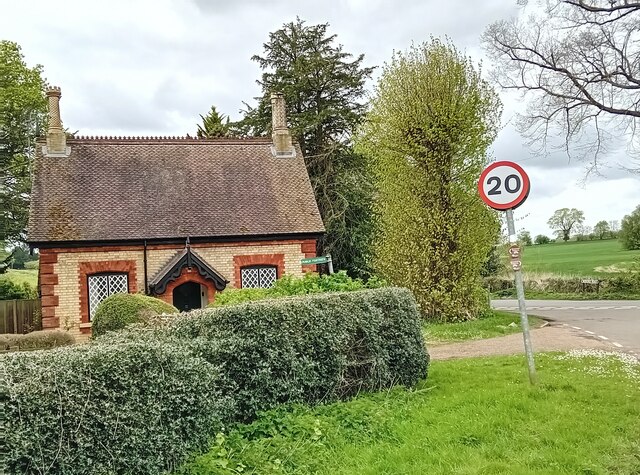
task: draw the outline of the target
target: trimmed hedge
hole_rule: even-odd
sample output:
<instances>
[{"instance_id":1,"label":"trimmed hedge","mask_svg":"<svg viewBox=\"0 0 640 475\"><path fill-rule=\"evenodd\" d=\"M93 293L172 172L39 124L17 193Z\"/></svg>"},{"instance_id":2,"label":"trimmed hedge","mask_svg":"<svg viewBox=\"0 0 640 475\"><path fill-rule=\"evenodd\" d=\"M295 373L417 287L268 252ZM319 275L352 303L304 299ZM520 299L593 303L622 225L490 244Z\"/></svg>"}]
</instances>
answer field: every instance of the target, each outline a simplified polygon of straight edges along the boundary
<instances>
[{"instance_id":1,"label":"trimmed hedge","mask_svg":"<svg viewBox=\"0 0 640 475\"><path fill-rule=\"evenodd\" d=\"M168 322L165 331L172 336L193 341L198 353L210 362L223 368L228 390L236 397L237 418L244 421L252 418L257 413L283 403L315 403L351 397L361 391L374 391L400 384L410 386L426 376L429 358L421 331L421 317L413 295L406 289L386 287L345 293L329 293L262 301L191 312Z\"/></svg>"},{"instance_id":2,"label":"trimmed hedge","mask_svg":"<svg viewBox=\"0 0 640 475\"><path fill-rule=\"evenodd\" d=\"M0 334L0 351L14 350L27 350L50 349L55 347L71 345L75 343L74 337L68 332L60 330L46 330L42 331L36 331L25 334Z\"/></svg>"},{"instance_id":3,"label":"trimmed hedge","mask_svg":"<svg viewBox=\"0 0 640 475\"><path fill-rule=\"evenodd\" d=\"M152 319L117 332L111 332L85 345L36 352L1 354L0 399L4 401L7 474L124 474L155 475L176 469L192 453L207 449L207 443L225 424L252 419L256 414L284 403L318 403L351 397L362 391L374 391L400 384L410 386L426 376L429 359L422 336L420 314L410 290L390 287L345 293L330 293L255 302Z\"/></svg>"},{"instance_id":4,"label":"trimmed hedge","mask_svg":"<svg viewBox=\"0 0 640 475\"><path fill-rule=\"evenodd\" d=\"M286 275L276 281L272 288L257 288L229 289L219 293L209 307L216 307L272 298L277 298L327 292L343 292L384 287L386 283L375 276L366 281L359 279L353 279L347 275L346 271L340 271L330 275L319 275L315 273L306 273L302 278Z\"/></svg>"},{"instance_id":5,"label":"trimmed hedge","mask_svg":"<svg viewBox=\"0 0 640 475\"><path fill-rule=\"evenodd\" d=\"M95 337L102 335L109 331L119 330L133 323L141 323L156 315L167 313L171 314L178 313L178 310L173 306L157 298L152 297L139 294L129 294L121 293L112 295L103 300L99 305L92 320L92 336Z\"/></svg>"},{"instance_id":6,"label":"trimmed hedge","mask_svg":"<svg viewBox=\"0 0 640 475\"><path fill-rule=\"evenodd\" d=\"M13 353L1 355L3 370L1 389L4 404L6 472L14 474L158 474L178 467L191 452L205 449L209 440L220 428L220 421L229 417L230 401L220 394L217 368L189 352L185 346L146 341L105 345L96 343L41 352Z\"/></svg>"}]
</instances>

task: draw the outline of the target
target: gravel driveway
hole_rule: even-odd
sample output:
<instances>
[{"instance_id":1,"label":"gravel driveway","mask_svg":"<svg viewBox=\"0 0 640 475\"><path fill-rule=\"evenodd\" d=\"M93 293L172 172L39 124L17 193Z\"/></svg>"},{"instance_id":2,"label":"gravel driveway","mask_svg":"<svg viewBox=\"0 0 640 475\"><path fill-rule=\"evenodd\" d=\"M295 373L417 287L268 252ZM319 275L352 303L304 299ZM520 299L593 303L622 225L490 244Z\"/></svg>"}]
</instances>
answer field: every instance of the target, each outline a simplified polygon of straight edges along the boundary
<instances>
[{"instance_id":1,"label":"gravel driveway","mask_svg":"<svg viewBox=\"0 0 640 475\"><path fill-rule=\"evenodd\" d=\"M439 360L468 357L517 354L524 353L523 337L520 332L515 334L487 339L437 345L437 344L430 345L427 341L427 346L432 359ZM620 351L610 343L564 325L551 323L545 327L531 330L532 344L535 352L550 351L567 351L573 349L584 349L589 348Z\"/></svg>"}]
</instances>

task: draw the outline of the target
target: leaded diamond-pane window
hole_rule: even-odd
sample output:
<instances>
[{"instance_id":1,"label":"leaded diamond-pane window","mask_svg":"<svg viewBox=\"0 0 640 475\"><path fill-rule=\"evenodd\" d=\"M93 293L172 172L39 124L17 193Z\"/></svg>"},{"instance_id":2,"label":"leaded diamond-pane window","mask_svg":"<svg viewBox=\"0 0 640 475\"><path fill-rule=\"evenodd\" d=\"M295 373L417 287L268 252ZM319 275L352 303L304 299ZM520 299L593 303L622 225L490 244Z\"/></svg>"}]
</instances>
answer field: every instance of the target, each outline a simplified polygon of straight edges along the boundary
<instances>
[{"instance_id":1,"label":"leaded diamond-pane window","mask_svg":"<svg viewBox=\"0 0 640 475\"><path fill-rule=\"evenodd\" d=\"M114 273L112 274L102 274L92 275L88 277L89 318L90 322L100 302L112 294L121 293L128 293L128 273Z\"/></svg>"},{"instance_id":2,"label":"leaded diamond-pane window","mask_svg":"<svg viewBox=\"0 0 640 475\"><path fill-rule=\"evenodd\" d=\"M254 266L250 267L245 267L241 269L241 288L268 288L273 286L277 278L277 268L274 266Z\"/></svg>"}]
</instances>

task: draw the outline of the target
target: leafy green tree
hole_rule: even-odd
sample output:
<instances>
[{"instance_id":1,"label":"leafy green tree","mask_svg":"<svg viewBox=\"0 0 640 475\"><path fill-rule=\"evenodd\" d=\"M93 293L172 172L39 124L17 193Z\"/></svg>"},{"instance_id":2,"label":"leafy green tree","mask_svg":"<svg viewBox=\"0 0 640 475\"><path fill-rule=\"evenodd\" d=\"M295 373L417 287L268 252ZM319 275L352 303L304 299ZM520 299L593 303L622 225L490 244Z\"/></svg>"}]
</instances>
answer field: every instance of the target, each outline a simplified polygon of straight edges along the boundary
<instances>
[{"instance_id":1,"label":"leafy green tree","mask_svg":"<svg viewBox=\"0 0 640 475\"><path fill-rule=\"evenodd\" d=\"M336 35L328 34L328 24L308 25L299 18L269 35L269 41L263 45L265 54L252 57L264 71L259 82L263 92L254 108L248 106L243 119L232 127L240 133L248 135L262 135L270 132L271 122L270 93L281 92L285 97L289 125L302 150L320 211L327 233L319 245L318 253L331 253L335 264L355 276L367 276L369 269L369 244L371 233L371 182L364 159L352 150L351 138L365 111L365 83L374 69L363 66L364 55L355 57L344 51L342 45L336 43Z\"/></svg>"},{"instance_id":2,"label":"leafy green tree","mask_svg":"<svg viewBox=\"0 0 640 475\"><path fill-rule=\"evenodd\" d=\"M525 231L520 232L517 237L518 241L523 245L526 246L530 246L533 244L532 239L530 232L525 230Z\"/></svg>"},{"instance_id":3,"label":"leafy green tree","mask_svg":"<svg viewBox=\"0 0 640 475\"><path fill-rule=\"evenodd\" d=\"M640 249L640 206L639 204L631 214L624 217L622 221L619 237L624 249L631 250L636 250Z\"/></svg>"},{"instance_id":4,"label":"leafy green tree","mask_svg":"<svg viewBox=\"0 0 640 475\"><path fill-rule=\"evenodd\" d=\"M593 233L601 240L602 240L610 233L610 229L608 221L602 220L597 223L596 224L593 229Z\"/></svg>"},{"instance_id":5,"label":"leafy green tree","mask_svg":"<svg viewBox=\"0 0 640 475\"><path fill-rule=\"evenodd\" d=\"M481 269L480 274L482 277L486 277L498 275L505 267L500 256L500 250L503 248L499 245L495 245L491 247L489 252Z\"/></svg>"},{"instance_id":6,"label":"leafy green tree","mask_svg":"<svg viewBox=\"0 0 640 475\"><path fill-rule=\"evenodd\" d=\"M197 138L216 138L230 136L230 124L229 117L218 113L215 106L212 106L209 112L206 116L200 115L203 124L197 124Z\"/></svg>"},{"instance_id":7,"label":"leafy green tree","mask_svg":"<svg viewBox=\"0 0 640 475\"><path fill-rule=\"evenodd\" d=\"M554 232L566 242L570 239L572 230L575 226L584 222L584 212L573 208L563 208L555 211L551 218L548 220L548 224Z\"/></svg>"},{"instance_id":8,"label":"leafy green tree","mask_svg":"<svg viewBox=\"0 0 640 475\"><path fill-rule=\"evenodd\" d=\"M31 186L30 173L31 158L35 149L35 139L40 126L44 123L46 110L45 81L42 77L42 69L40 65L30 68L26 65L19 45L13 42L2 40L0 44L0 202L0 242L17 242L24 239L28 215L30 190Z\"/></svg>"},{"instance_id":9,"label":"leafy green tree","mask_svg":"<svg viewBox=\"0 0 640 475\"><path fill-rule=\"evenodd\" d=\"M548 244L552 241L551 240L548 236L544 235L537 235L534 241L536 245L544 244Z\"/></svg>"},{"instance_id":10,"label":"leafy green tree","mask_svg":"<svg viewBox=\"0 0 640 475\"><path fill-rule=\"evenodd\" d=\"M408 287L413 291L425 318L450 321L475 318L486 305L479 278L483 264L497 239L499 226L496 214L484 205L477 194L477 180L487 161L487 149L495 138L500 122L501 104L497 94L480 76L474 65L451 44L435 40L412 48L406 53L397 53L384 68L369 115L358 138L358 146L370 159L376 181L375 211L377 215L378 233L375 240L375 270L391 284Z\"/></svg>"}]
</instances>

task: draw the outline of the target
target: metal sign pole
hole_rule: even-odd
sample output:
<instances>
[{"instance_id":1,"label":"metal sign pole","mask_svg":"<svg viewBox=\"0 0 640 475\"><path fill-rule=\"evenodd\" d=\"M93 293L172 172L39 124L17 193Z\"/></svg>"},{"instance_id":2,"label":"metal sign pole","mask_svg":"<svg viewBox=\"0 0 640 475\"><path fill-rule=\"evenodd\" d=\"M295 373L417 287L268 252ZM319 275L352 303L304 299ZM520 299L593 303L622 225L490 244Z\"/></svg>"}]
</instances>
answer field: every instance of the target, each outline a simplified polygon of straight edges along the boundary
<instances>
[{"instance_id":1,"label":"metal sign pole","mask_svg":"<svg viewBox=\"0 0 640 475\"><path fill-rule=\"evenodd\" d=\"M329 273L330 275L334 273L334 271L331 254L327 254L327 256L325 256L329 259L327 260Z\"/></svg>"},{"instance_id":2,"label":"metal sign pole","mask_svg":"<svg viewBox=\"0 0 640 475\"><path fill-rule=\"evenodd\" d=\"M526 309L522 272L519 266L516 269L514 266L515 281L522 329L523 333L524 343L528 366L529 378L531 384L536 384L537 380L533 351L531 342L529 324ZM509 242L515 244L517 240L516 237L515 227L512 209L507 209L506 214L509 238Z\"/></svg>"}]
</instances>

